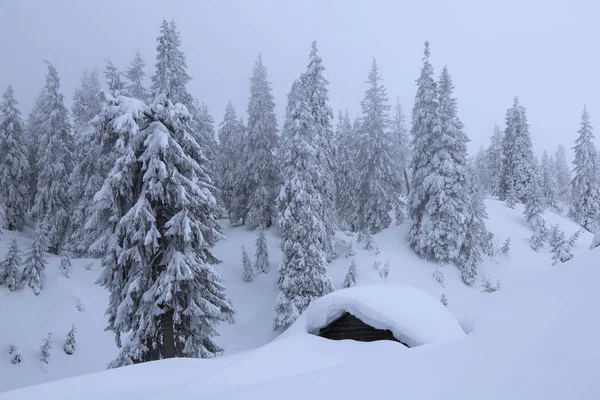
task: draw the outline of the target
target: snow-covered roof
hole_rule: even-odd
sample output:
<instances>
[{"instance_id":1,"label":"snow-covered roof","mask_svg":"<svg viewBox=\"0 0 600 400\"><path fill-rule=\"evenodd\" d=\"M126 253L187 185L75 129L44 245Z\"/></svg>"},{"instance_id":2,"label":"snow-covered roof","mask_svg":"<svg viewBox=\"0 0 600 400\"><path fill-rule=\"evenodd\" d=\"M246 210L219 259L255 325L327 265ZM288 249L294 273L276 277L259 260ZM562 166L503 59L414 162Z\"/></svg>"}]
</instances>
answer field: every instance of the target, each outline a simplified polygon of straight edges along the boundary
<instances>
[{"instance_id":1,"label":"snow-covered roof","mask_svg":"<svg viewBox=\"0 0 600 400\"><path fill-rule=\"evenodd\" d=\"M410 286L395 284L384 284L382 285L363 285L337 291L313 301L310 305L294 324L278 338L287 338L294 335L311 333L315 334L345 312L352 314L367 324L377 329L390 330L395 338L411 347L427 344L458 339L466 335L456 319L439 300L429 294Z\"/></svg>"}]
</instances>

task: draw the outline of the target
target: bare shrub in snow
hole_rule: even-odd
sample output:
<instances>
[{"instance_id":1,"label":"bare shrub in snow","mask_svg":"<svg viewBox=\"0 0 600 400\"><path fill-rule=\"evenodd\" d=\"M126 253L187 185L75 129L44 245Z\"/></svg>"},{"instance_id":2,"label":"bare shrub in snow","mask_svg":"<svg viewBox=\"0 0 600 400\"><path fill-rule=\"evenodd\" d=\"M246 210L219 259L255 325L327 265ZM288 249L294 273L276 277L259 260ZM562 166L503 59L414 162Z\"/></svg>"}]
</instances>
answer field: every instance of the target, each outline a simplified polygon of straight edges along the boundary
<instances>
[{"instance_id":1,"label":"bare shrub in snow","mask_svg":"<svg viewBox=\"0 0 600 400\"><path fill-rule=\"evenodd\" d=\"M384 265L383 269L380 272L380 277L386 281L390 271L390 265L388 260Z\"/></svg>"},{"instance_id":2,"label":"bare shrub in snow","mask_svg":"<svg viewBox=\"0 0 600 400\"><path fill-rule=\"evenodd\" d=\"M375 261L373 264L373 269L379 271L380 263L381 265L380 261Z\"/></svg>"},{"instance_id":3,"label":"bare shrub in snow","mask_svg":"<svg viewBox=\"0 0 600 400\"><path fill-rule=\"evenodd\" d=\"M11 359L11 363L13 364L17 364L21 362L21 356L18 352L16 346L10 344L8 353L12 356Z\"/></svg>"},{"instance_id":4,"label":"bare shrub in snow","mask_svg":"<svg viewBox=\"0 0 600 400\"><path fill-rule=\"evenodd\" d=\"M81 300L82 299L77 298L76 301L76 307L78 311L83 312L85 310L85 306Z\"/></svg>"}]
</instances>

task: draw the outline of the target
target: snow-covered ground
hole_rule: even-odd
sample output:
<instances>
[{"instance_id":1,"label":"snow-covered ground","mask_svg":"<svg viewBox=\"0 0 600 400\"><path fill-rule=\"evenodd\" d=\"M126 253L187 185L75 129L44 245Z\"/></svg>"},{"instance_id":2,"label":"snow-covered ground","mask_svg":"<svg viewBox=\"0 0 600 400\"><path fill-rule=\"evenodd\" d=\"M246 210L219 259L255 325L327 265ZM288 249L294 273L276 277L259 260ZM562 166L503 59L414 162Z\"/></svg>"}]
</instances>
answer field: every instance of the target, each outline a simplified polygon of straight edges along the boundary
<instances>
[{"instance_id":1,"label":"snow-covered ground","mask_svg":"<svg viewBox=\"0 0 600 400\"><path fill-rule=\"evenodd\" d=\"M255 234L244 227L226 229L227 239L219 243L214 251L224 262L216 267L223 277L237 313L235 323L221 325L219 342L225 347L225 356L214 360L169 360L120 369L0 394L0 398L13 399L47 398L148 399L161 396L181 398L282 398L323 398L338 397L353 398L409 395L420 398L572 398L585 399L600 398L600 387L591 386L597 374L594 365L600 362L600 347L595 342L600 333L600 320L595 318L600 302L593 294L600 275L598 264L600 250L588 251L593 235L584 232L574 250L576 257L567 263L552 268L549 248L534 252L527 241L531 233L523 218L521 204L513 211L497 200L486 200L489 218L487 225L501 243L510 236L513 244L509 257L485 258L478 275L502 282L501 291L485 295L479 286L466 287L455 267L437 265L421 260L408 246L408 225L394 226L373 237L379 250L368 251L354 241L359 285L385 283L373 265L378 260L380 269L389 260L391 273L385 282L410 285L428 293L438 300L444 292L451 310L469 334L462 339L407 349L394 343L333 342L310 335L291 335L270 343L277 336L272 329L278 265L281 259L277 229L268 231L271 271L248 284L242 280L241 245L253 254ZM60 257L51 257L44 290L36 298L28 287L14 293L0 287L0 392L21 387L103 370L116 353L112 335L104 330L107 293L93 284L101 270L97 260L73 260L72 278L63 278L59 271ZM339 257L330 264L329 273L335 285L340 288L352 258L346 258L347 247L352 237L339 232ZM66 355L62 349L64 338L73 323L77 328L77 348L74 355ZM567 218L548 212L545 216L549 223L558 223L568 236L580 228ZM48 332L52 332L54 345L48 365L39 361L39 347ZM14 344L22 356L21 364L12 365L7 349ZM12 232L5 232L0 241L0 259L4 257ZM31 231L18 236L23 251L31 241ZM437 269L444 275L444 288L432 275Z\"/></svg>"}]
</instances>

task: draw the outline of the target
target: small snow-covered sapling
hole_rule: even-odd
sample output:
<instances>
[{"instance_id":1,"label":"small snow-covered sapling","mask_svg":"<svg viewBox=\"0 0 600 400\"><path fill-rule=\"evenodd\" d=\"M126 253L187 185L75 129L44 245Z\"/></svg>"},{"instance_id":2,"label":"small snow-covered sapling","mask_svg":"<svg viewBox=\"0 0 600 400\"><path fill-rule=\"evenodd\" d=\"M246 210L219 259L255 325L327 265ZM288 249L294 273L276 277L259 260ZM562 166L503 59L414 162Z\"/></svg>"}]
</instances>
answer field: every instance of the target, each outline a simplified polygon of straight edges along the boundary
<instances>
[{"instance_id":1,"label":"small snow-covered sapling","mask_svg":"<svg viewBox=\"0 0 600 400\"><path fill-rule=\"evenodd\" d=\"M76 306L78 310L78 311L83 312L85 310L85 306L81 300L82 299L77 298L76 301Z\"/></svg>"},{"instance_id":2,"label":"small snow-covered sapling","mask_svg":"<svg viewBox=\"0 0 600 400\"><path fill-rule=\"evenodd\" d=\"M243 276L243 280L246 282L252 282L253 280L253 273L251 261L246 251L244 246L242 246L242 256Z\"/></svg>"},{"instance_id":3,"label":"small snow-covered sapling","mask_svg":"<svg viewBox=\"0 0 600 400\"><path fill-rule=\"evenodd\" d=\"M446 296L445 293L442 293L440 300L440 301L444 306L448 306L448 301Z\"/></svg>"},{"instance_id":4,"label":"small snow-covered sapling","mask_svg":"<svg viewBox=\"0 0 600 400\"><path fill-rule=\"evenodd\" d=\"M50 351L53 347L52 340L52 334L50 333L49 332L45 340L44 338L43 344L40 347L40 361L41 361L47 364L50 357Z\"/></svg>"},{"instance_id":5,"label":"small snow-covered sapling","mask_svg":"<svg viewBox=\"0 0 600 400\"><path fill-rule=\"evenodd\" d=\"M373 264L373 269L379 271L379 267L381 263L379 261L375 261Z\"/></svg>"},{"instance_id":6,"label":"small snow-covered sapling","mask_svg":"<svg viewBox=\"0 0 600 400\"><path fill-rule=\"evenodd\" d=\"M482 281L482 288L481 292L486 293L492 293L497 291L500 290L501 283L498 279L495 285L494 285L491 280L483 276Z\"/></svg>"},{"instance_id":7,"label":"small snow-covered sapling","mask_svg":"<svg viewBox=\"0 0 600 400\"><path fill-rule=\"evenodd\" d=\"M91 270L93 267L93 263L89 263L85 265L85 269L87 270Z\"/></svg>"},{"instance_id":8,"label":"small snow-covered sapling","mask_svg":"<svg viewBox=\"0 0 600 400\"><path fill-rule=\"evenodd\" d=\"M379 255L380 254L380 250L379 246L376 246L375 249L375 255Z\"/></svg>"},{"instance_id":9,"label":"small snow-covered sapling","mask_svg":"<svg viewBox=\"0 0 600 400\"><path fill-rule=\"evenodd\" d=\"M375 245L371 234L368 232L367 231L364 238L365 244L364 248L369 251L374 249L374 245Z\"/></svg>"},{"instance_id":10,"label":"small snow-covered sapling","mask_svg":"<svg viewBox=\"0 0 600 400\"><path fill-rule=\"evenodd\" d=\"M345 278L343 287L346 288L352 287L356 285L357 271L357 267L355 259L353 259L347 273Z\"/></svg>"},{"instance_id":11,"label":"small snow-covered sapling","mask_svg":"<svg viewBox=\"0 0 600 400\"><path fill-rule=\"evenodd\" d=\"M444 288L445 288L444 281L445 283L445 278L443 272L438 269L440 268L436 268L432 275L437 282Z\"/></svg>"},{"instance_id":12,"label":"small snow-covered sapling","mask_svg":"<svg viewBox=\"0 0 600 400\"><path fill-rule=\"evenodd\" d=\"M262 226L258 228L257 237L255 244L256 248L256 264L255 266L258 273L268 273L270 269L269 254L268 255L267 240L265 234L265 230Z\"/></svg>"},{"instance_id":13,"label":"small snow-covered sapling","mask_svg":"<svg viewBox=\"0 0 600 400\"><path fill-rule=\"evenodd\" d=\"M383 269L380 272L380 276L383 280L387 280L390 270L390 266L389 259L384 265Z\"/></svg>"},{"instance_id":14,"label":"small snow-covered sapling","mask_svg":"<svg viewBox=\"0 0 600 400\"><path fill-rule=\"evenodd\" d=\"M64 255L61 260L60 268L62 276L69 279L70 275L72 266L71 257L68 255Z\"/></svg>"},{"instance_id":15,"label":"small snow-covered sapling","mask_svg":"<svg viewBox=\"0 0 600 400\"><path fill-rule=\"evenodd\" d=\"M16 346L12 345L10 345L9 348L9 355L11 355L11 363L13 364L17 364L21 362L21 356L18 352Z\"/></svg>"},{"instance_id":16,"label":"small snow-covered sapling","mask_svg":"<svg viewBox=\"0 0 600 400\"><path fill-rule=\"evenodd\" d=\"M22 259L18 243L16 238L12 238L5 260L0 263L0 285L6 285L10 291L14 291L22 287L19 269L22 267Z\"/></svg>"},{"instance_id":17,"label":"small snow-covered sapling","mask_svg":"<svg viewBox=\"0 0 600 400\"><path fill-rule=\"evenodd\" d=\"M346 258L352 257L355 256L356 252L355 252L353 240L351 239L349 244L347 253Z\"/></svg>"},{"instance_id":18,"label":"small snow-covered sapling","mask_svg":"<svg viewBox=\"0 0 600 400\"><path fill-rule=\"evenodd\" d=\"M510 252L511 246L511 239L509 236L504 243L501 249L501 254L505 256L508 256Z\"/></svg>"},{"instance_id":19,"label":"small snow-covered sapling","mask_svg":"<svg viewBox=\"0 0 600 400\"><path fill-rule=\"evenodd\" d=\"M67 334L65 340L65 342L63 348L64 352L68 355L70 355L74 354L76 347L75 333L76 331L75 325L73 325L71 329Z\"/></svg>"}]
</instances>

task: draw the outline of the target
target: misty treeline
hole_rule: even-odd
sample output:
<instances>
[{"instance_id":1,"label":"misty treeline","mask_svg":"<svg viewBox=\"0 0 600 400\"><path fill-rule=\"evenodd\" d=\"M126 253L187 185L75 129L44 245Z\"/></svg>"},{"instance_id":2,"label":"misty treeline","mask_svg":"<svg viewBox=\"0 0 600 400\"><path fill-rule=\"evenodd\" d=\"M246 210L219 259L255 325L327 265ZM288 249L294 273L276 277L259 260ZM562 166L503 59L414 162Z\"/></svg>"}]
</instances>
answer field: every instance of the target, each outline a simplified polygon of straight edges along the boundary
<instances>
[{"instance_id":1,"label":"misty treeline","mask_svg":"<svg viewBox=\"0 0 600 400\"><path fill-rule=\"evenodd\" d=\"M289 327L314 299L335 290L327 274L327 264L336 257L334 235L338 228L370 236L394 224L410 223L410 243L415 252L428 260L456 265L467 285L474 284L482 254L488 254L495 238L486 229L485 195L497 196L511 207L520 202L525 204L525 217L544 242L543 210L569 207L571 216L585 228L594 232L599 221L600 203L598 160L588 113L584 110L575 149L574 176L567 165L564 146L538 160L533 152L525 109L516 98L506 114L505 128L495 127L490 146L471 158L467 154L468 137L459 118L451 72L444 66L437 78L430 62L430 43L426 42L410 122L398 101L392 109L375 59L367 78L361 114L353 118L344 110L335 117L329 103L324 64L313 41L306 67L289 89L283 126L279 127L266 66L259 55L250 78L250 96L245 117L227 103L223 120L216 127L207 107L186 91L189 75L176 22L163 21L157 39L155 69L148 82L145 62L138 52L124 71L107 61L103 74L107 90L103 90L98 71L84 72L70 111L65 107L57 69L48 62L45 84L24 123L11 87L6 88L0 107L0 195L3 227L19 232L30 214L37 227L37 237L23 262L16 241L11 245L10 260L2 263L1 282L15 290L27 284L37 293L43 288L45 252L102 258L103 272L97 282L109 290L108 324L121 351L111 367L171 357L214 357L223 351L214 340L220 322L233 322L234 310L216 266L220 262L210 250L223 236L222 219L257 230L257 257L265 274L269 268L264 229L280 229L282 254L275 307L274 329Z\"/></svg>"}]
</instances>

